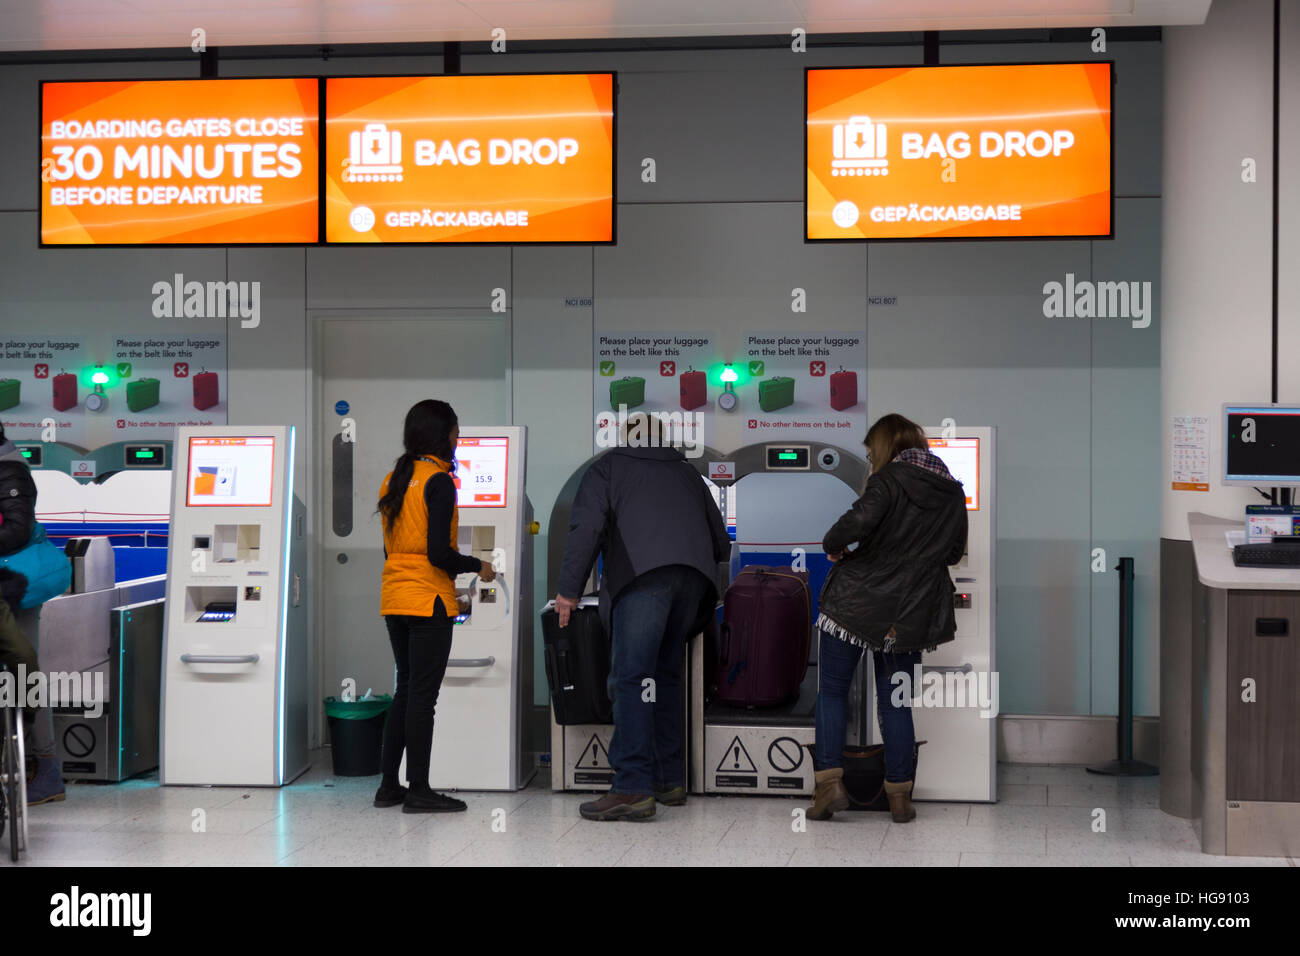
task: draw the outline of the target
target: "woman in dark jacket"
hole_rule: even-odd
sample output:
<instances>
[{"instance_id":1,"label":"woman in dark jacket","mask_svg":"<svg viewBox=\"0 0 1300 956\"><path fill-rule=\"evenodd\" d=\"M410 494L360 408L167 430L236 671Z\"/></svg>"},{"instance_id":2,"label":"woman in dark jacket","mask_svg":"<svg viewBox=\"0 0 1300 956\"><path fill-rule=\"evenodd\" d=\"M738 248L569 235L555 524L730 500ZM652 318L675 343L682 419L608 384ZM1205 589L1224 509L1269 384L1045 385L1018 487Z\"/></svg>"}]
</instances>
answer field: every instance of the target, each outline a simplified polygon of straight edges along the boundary
<instances>
[{"instance_id":1,"label":"woman in dark jacket","mask_svg":"<svg viewBox=\"0 0 1300 956\"><path fill-rule=\"evenodd\" d=\"M879 722L885 750L885 788L894 822L905 823L916 817L910 800L915 742L911 710L912 683L922 652L955 639L954 588L946 566L958 563L966 547L967 521L963 488L929 449L923 428L897 414L879 418L864 439L872 471L861 496L824 536L823 549L834 564L820 597L819 690L816 708L815 795L808 817L820 821L849 806L840 763L846 728L847 690L864 648L873 651ZM893 677L900 672L906 676L901 692Z\"/></svg>"}]
</instances>

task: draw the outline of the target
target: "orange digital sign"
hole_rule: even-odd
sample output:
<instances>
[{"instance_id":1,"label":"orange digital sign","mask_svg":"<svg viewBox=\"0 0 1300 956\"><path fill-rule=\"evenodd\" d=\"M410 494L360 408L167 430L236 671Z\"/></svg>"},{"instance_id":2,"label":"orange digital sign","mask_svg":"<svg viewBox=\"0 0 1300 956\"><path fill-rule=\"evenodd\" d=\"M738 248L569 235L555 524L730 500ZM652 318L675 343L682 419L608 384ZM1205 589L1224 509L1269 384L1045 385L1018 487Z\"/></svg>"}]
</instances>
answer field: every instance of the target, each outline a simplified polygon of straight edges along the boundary
<instances>
[{"instance_id":1,"label":"orange digital sign","mask_svg":"<svg viewBox=\"0 0 1300 956\"><path fill-rule=\"evenodd\" d=\"M326 240L337 243L596 243L613 241L614 75L578 74L331 78L326 80Z\"/></svg>"},{"instance_id":2,"label":"orange digital sign","mask_svg":"<svg viewBox=\"0 0 1300 956\"><path fill-rule=\"evenodd\" d=\"M1109 63L1044 64L842 69L809 69L806 74L806 239L814 240L1076 237L1105 237L1112 234L1111 67Z\"/></svg>"},{"instance_id":3,"label":"orange digital sign","mask_svg":"<svg viewBox=\"0 0 1300 956\"><path fill-rule=\"evenodd\" d=\"M315 78L64 82L42 83L41 242L46 245L73 245L317 243L319 236L319 82Z\"/></svg>"}]
</instances>

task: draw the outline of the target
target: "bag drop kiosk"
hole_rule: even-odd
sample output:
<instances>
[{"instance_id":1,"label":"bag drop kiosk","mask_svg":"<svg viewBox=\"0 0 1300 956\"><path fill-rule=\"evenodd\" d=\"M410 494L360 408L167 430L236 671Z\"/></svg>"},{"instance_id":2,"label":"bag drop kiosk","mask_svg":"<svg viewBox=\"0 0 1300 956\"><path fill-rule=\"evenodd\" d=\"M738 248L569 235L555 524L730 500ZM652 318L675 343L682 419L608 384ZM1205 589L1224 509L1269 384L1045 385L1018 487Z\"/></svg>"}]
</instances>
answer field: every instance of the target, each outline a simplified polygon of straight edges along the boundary
<instances>
[{"instance_id":1,"label":"bag drop kiosk","mask_svg":"<svg viewBox=\"0 0 1300 956\"><path fill-rule=\"evenodd\" d=\"M461 426L456 452L457 468L454 477L459 518L457 550L492 564L497 573L494 582L483 583L475 572L457 576L456 585L462 608L454 625L452 652L437 700L429 782L434 789L501 791L524 788L534 773L531 752L523 746L526 712L531 706L532 644L532 558L534 529L531 507L524 494L526 430L523 426ZM405 758L399 776L406 783Z\"/></svg>"},{"instance_id":2,"label":"bag drop kiosk","mask_svg":"<svg viewBox=\"0 0 1300 956\"><path fill-rule=\"evenodd\" d=\"M777 564L791 561L793 547L803 547L815 603L829 567L820 538L859 495L867 475L866 461L838 447L797 443L767 443L748 446L726 457L735 463L735 480L721 489L736 517L736 542L733 572L746 564ZM814 743L818 636L814 631L810 668L796 700L775 708L740 710L704 701L704 644L697 641L691 656L691 790L706 793L812 794L814 783L812 761L803 744ZM993 429L965 427L956 438L931 439L931 447L967 489L968 551L951 571L955 585L956 639L922 656L922 687L913 691L921 699L926 682L939 680L963 688L989 682L994 672ZM990 801L996 800L996 719L982 716L978 693L954 695L971 706L913 707L916 739L928 741L921 749L914 795L919 800ZM865 653L849 691L846 745L870 745L881 740L876 708L872 654ZM929 436L941 435L940 429L926 429ZM706 458L696 465L706 471Z\"/></svg>"},{"instance_id":3,"label":"bag drop kiosk","mask_svg":"<svg viewBox=\"0 0 1300 956\"><path fill-rule=\"evenodd\" d=\"M718 480L719 503L730 524L734 514L735 536L731 566L732 576L747 564L789 567L796 562L809 571L813 621L816 617L818 597L830 565L820 547L823 534L857 498L867 472L866 461L841 447L794 442L749 445L719 458L734 462L733 481ZM690 790L697 793L766 794L779 795L812 794L814 782L812 760L806 746L815 740L815 706L818 687L817 640L811 633L809 666L796 698L774 707L741 709L706 699L705 641L697 640L691 646L690 693ZM848 743L867 743L860 712L863 703L859 689L865 669L860 667L849 693ZM694 462L702 474L707 474L711 455Z\"/></svg>"},{"instance_id":4,"label":"bag drop kiosk","mask_svg":"<svg viewBox=\"0 0 1300 956\"><path fill-rule=\"evenodd\" d=\"M293 490L294 430L292 426L179 427L174 448L171 531L167 573L163 667L161 784L169 785L283 786L308 769L308 689L305 578L305 510Z\"/></svg>"},{"instance_id":5,"label":"bag drop kiosk","mask_svg":"<svg viewBox=\"0 0 1300 956\"><path fill-rule=\"evenodd\" d=\"M820 550L820 536L856 498L866 472L865 461L840 448L769 443L748 446L728 455L706 448L702 457L689 460L713 489L723 517L738 516L730 566L720 569L719 594L743 564L790 565L795 547L804 549L814 605L828 565ZM696 635L688 642L685 669L688 789L694 793L812 793L813 779L810 757L801 745L812 741L817 680L815 640L809 649L812 662L796 699L778 707L760 710L734 710L716 702L705 703L705 635ZM559 725L550 706L553 790L608 791L613 777L607 754L614 725ZM561 491L550 520L548 590L554 594L574 496L592 458L574 473ZM792 495L788 475L790 459L781 456L795 448L805 452L796 464L809 488L806 494ZM712 483L707 477L710 463L723 460L734 462L737 481ZM754 488L745 505L737 507L736 487L747 475L746 489ZM864 738L853 737L855 722L850 723L851 742ZM810 465L813 452L822 464ZM781 778L768 787L767 778ZM850 709L858 695L851 693ZM724 786L714 786L720 775Z\"/></svg>"}]
</instances>

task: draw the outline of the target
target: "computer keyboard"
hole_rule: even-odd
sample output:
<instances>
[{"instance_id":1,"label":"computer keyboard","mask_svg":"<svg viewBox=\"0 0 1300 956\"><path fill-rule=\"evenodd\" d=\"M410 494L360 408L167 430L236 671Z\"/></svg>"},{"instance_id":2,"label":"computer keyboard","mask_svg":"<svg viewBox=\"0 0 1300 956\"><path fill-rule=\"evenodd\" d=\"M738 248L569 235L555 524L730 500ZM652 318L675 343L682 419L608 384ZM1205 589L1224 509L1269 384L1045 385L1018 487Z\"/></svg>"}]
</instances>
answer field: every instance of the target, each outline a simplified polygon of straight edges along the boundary
<instances>
[{"instance_id":1,"label":"computer keyboard","mask_svg":"<svg viewBox=\"0 0 1300 956\"><path fill-rule=\"evenodd\" d=\"M1300 541L1295 542L1236 545L1233 550L1234 565L1241 567L1300 567Z\"/></svg>"}]
</instances>

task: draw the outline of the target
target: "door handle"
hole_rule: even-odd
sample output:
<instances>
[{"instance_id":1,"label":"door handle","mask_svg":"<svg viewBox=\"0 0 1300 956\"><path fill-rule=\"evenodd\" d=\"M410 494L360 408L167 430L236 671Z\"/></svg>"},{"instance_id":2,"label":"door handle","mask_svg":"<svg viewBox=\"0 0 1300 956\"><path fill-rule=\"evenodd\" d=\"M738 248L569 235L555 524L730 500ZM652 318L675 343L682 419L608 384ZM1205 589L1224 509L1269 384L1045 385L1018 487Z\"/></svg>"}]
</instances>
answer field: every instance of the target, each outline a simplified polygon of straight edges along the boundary
<instances>
[{"instance_id":1,"label":"door handle","mask_svg":"<svg viewBox=\"0 0 1300 956\"><path fill-rule=\"evenodd\" d=\"M495 656L487 656L489 657L477 658L449 659L447 667L474 668L484 668L491 667L495 662Z\"/></svg>"},{"instance_id":2,"label":"door handle","mask_svg":"<svg viewBox=\"0 0 1300 956\"><path fill-rule=\"evenodd\" d=\"M242 655L204 655L182 654L180 658L181 662L187 664L241 664L256 663L260 660L257 653Z\"/></svg>"}]
</instances>

